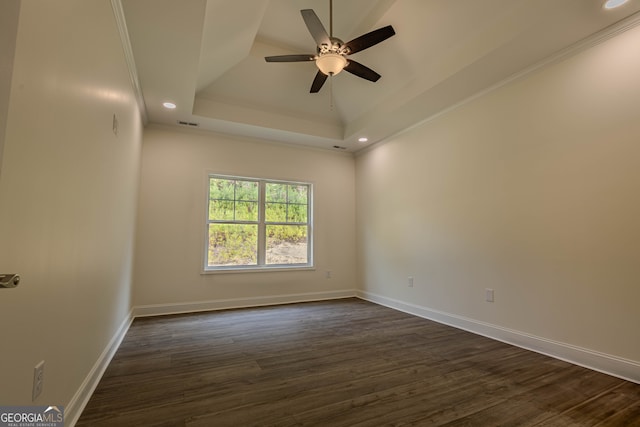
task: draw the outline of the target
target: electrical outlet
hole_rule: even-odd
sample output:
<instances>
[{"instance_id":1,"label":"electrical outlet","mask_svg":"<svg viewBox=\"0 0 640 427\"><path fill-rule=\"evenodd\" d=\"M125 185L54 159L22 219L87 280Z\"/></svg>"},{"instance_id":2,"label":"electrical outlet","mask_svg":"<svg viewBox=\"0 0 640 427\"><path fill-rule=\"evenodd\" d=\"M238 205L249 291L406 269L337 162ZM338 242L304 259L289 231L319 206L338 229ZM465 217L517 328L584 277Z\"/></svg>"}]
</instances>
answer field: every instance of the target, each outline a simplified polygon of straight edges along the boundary
<instances>
[{"instance_id":1,"label":"electrical outlet","mask_svg":"<svg viewBox=\"0 0 640 427\"><path fill-rule=\"evenodd\" d=\"M413 287L414 285L414 278L411 276L409 276L408 279L408 285L409 287Z\"/></svg>"},{"instance_id":2,"label":"electrical outlet","mask_svg":"<svg viewBox=\"0 0 640 427\"><path fill-rule=\"evenodd\" d=\"M332 272L328 270L325 273L325 278L327 279L331 279L332 277Z\"/></svg>"},{"instance_id":3,"label":"electrical outlet","mask_svg":"<svg viewBox=\"0 0 640 427\"><path fill-rule=\"evenodd\" d=\"M41 360L34 368L33 386L32 393L32 401L35 401L36 399L41 393L43 389L44 371L44 360Z\"/></svg>"},{"instance_id":4,"label":"electrical outlet","mask_svg":"<svg viewBox=\"0 0 640 427\"><path fill-rule=\"evenodd\" d=\"M485 298L486 302L494 302L494 290L489 288L486 288L485 293Z\"/></svg>"}]
</instances>

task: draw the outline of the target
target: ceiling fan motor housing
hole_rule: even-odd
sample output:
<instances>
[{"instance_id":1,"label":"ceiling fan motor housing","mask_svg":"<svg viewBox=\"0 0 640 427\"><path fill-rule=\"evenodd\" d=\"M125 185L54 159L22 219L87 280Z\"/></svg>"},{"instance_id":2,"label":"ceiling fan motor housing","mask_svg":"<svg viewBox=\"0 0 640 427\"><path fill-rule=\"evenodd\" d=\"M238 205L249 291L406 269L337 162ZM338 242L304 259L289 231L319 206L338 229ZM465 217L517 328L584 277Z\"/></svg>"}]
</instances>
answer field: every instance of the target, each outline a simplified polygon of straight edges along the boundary
<instances>
[{"instance_id":1,"label":"ceiling fan motor housing","mask_svg":"<svg viewBox=\"0 0 640 427\"><path fill-rule=\"evenodd\" d=\"M348 55L350 52L350 50L341 39L334 37L330 37L331 46L324 43L317 47L317 52L319 56L328 53L334 53L342 55Z\"/></svg>"}]
</instances>

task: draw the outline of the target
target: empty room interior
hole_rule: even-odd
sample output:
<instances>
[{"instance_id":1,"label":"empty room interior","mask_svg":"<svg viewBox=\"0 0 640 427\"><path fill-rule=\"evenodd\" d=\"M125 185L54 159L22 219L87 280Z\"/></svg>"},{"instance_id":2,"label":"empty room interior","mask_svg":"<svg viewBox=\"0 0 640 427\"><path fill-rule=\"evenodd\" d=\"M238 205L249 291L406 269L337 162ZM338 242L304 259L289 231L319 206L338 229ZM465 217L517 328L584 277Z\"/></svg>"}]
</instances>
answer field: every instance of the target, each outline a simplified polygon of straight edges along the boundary
<instances>
[{"instance_id":1,"label":"empty room interior","mask_svg":"<svg viewBox=\"0 0 640 427\"><path fill-rule=\"evenodd\" d=\"M251 0L1 0L0 21L0 407L60 406L66 425L282 425L640 425L640 0Z\"/></svg>"}]
</instances>

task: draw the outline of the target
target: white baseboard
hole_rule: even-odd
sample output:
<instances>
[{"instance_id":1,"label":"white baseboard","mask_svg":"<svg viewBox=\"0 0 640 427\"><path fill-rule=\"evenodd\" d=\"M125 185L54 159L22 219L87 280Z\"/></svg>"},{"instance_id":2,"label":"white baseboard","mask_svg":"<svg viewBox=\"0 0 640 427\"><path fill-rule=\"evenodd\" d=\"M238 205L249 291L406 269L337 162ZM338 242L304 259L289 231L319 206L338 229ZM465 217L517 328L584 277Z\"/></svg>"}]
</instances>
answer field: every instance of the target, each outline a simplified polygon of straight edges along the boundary
<instances>
[{"instance_id":1,"label":"white baseboard","mask_svg":"<svg viewBox=\"0 0 640 427\"><path fill-rule=\"evenodd\" d=\"M577 365L640 384L640 362L631 360L560 342L464 317L420 306L364 291L358 289L357 296L362 299L381 305L431 320L519 347L539 353Z\"/></svg>"},{"instance_id":2,"label":"white baseboard","mask_svg":"<svg viewBox=\"0 0 640 427\"><path fill-rule=\"evenodd\" d=\"M281 295L214 300L168 304L161 304L137 306L133 308L133 313L134 317L140 317L208 311L263 306L304 302L347 298L356 296L356 289L347 290Z\"/></svg>"},{"instance_id":3,"label":"white baseboard","mask_svg":"<svg viewBox=\"0 0 640 427\"><path fill-rule=\"evenodd\" d=\"M125 336L133 320L132 312L130 311L104 350L67 406L64 407L65 425L69 427L73 427L76 423L94 391Z\"/></svg>"}]
</instances>

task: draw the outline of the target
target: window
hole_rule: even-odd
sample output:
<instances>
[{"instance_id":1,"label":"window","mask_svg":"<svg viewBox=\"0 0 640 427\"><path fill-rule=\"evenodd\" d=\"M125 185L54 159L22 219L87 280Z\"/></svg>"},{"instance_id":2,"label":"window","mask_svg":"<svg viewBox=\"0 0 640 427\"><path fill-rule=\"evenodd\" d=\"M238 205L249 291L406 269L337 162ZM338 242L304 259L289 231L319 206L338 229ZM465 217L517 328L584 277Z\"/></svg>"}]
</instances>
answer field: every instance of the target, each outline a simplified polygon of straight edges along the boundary
<instances>
[{"instance_id":1,"label":"window","mask_svg":"<svg viewBox=\"0 0 640 427\"><path fill-rule=\"evenodd\" d=\"M311 218L312 186L308 183L289 182L215 175L209 175L208 180L208 199L206 229L207 240L204 264L206 271L231 270L246 269L312 267L312 223Z\"/></svg>"}]
</instances>

